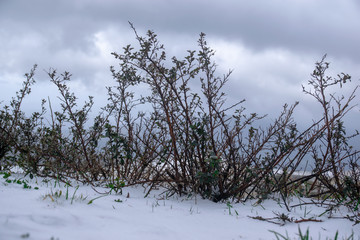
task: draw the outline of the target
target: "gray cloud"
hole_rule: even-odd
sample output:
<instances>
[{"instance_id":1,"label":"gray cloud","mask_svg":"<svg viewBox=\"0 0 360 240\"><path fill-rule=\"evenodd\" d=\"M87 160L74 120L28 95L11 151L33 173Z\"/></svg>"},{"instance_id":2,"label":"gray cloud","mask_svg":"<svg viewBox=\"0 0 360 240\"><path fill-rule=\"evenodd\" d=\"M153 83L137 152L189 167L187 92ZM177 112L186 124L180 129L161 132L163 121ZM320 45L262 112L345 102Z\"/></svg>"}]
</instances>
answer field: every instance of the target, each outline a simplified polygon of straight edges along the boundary
<instances>
[{"instance_id":1,"label":"gray cloud","mask_svg":"<svg viewBox=\"0 0 360 240\"><path fill-rule=\"evenodd\" d=\"M145 0L125 1L105 1L67 0L54 2L41 0L29 1L14 0L2 2L2 18L12 21L17 21L34 29L41 30L42 26L54 27L61 26L65 30L77 37L108 25L123 25L128 21L132 21L141 28L178 33L196 34L202 31L214 35L221 36L225 38L242 39L248 44L254 47L281 46L287 46L302 49L312 49L322 47L351 48L359 39L358 28L360 24L359 5L356 1L328 1L324 0L314 1L307 0L287 1L280 0L270 1L263 0L255 1L247 1L225 0L220 3L214 0L207 1L203 0L166 1L162 0L149 1Z\"/></svg>"},{"instance_id":2,"label":"gray cloud","mask_svg":"<svg viewBox=\"0 0 360 240\"><path fill-rule=\"evenodd\" d=\"M1 0L0 5L0 95L7 96L8 92L4 86L19 83L15 81L35 63L39 63L38 80L46 80L46 74L41 70L51 67L72 72L75 80L80 80L77 89L82 82L89 95L100 95L105 93L104 84L112 84L108 66L116 64L110 53L114 51L121 51L121 47L134 42L134 35L127 22L132 21L141 33L149 29L154 30L165 44L170 54L182 55L185 50L195 48L199 32L206 32L210 44L217 52L216 59L219 65L219 74L223 73L229 68L235 70L227 90L231 100L246 98L249 111L265 113L276 116L284 103L292 103L299 100L303 103L298 109L302 111L300 115L304 120L317 115L312 101L301 93L301 84L306 84L315 62L327 52L332 63L330 73L347 72L355 77L353 84L358 84L360 57L360 49L357 45L360 41L360 5L358 1L296 0L292 1L278 0L260 0L256 1L234 0L217 1L213 0L134 0L130 1L106 0L66 0L58 1L36 0ZM352 118L360 121L359 112L354 111Z\"/></svg>"},{"instance_id":3,"label":"gray cloud","mask_svg":"<svg viewBox=\"0 0 360 240\"><path fill-rule=\"evenodd\" d=\"M226 0L221 2L200 0L196 1L167 1L161 0L149 1L145 0L127 1L103 1L67 0L54 2L41 0L29 1L12 0L14 1L1 1L1 24L17 29L17 33L7 29L12 33L19 34L24 31L34 31L47 37L56 38L57 41L51 41L57 48L74 48L88 51L92 46L91 35L104 28L123 26L130 20L141 29L152 29L159 33L163 32L174 35L181 34L187 34L192 35L204 32L211 36L236 41L242 41L247 46L256 51L260 51L269 48L285 48L295 51L316 52L322 54L326 53L330 55L349 58L356 62L360 61L360 51L357 45L360 40L360 35L358 31L360 24L359 4L355 1L312 1L308 0L286 1L281 0L269 1L264 0L256 1L244 1ZM21 25L21 29L15 27Z\"/></svg>"}]
</instances>

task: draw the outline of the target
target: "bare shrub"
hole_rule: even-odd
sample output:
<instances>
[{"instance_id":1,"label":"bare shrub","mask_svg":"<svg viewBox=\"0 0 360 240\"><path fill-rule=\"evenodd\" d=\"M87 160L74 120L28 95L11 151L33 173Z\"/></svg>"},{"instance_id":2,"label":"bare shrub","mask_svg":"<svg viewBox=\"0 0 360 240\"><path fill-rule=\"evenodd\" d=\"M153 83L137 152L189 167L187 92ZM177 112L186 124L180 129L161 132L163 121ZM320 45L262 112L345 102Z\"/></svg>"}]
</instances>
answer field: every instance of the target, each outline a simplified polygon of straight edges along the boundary
<instances>
[{"instance_id":1,"label":"bare shrub","mask_svg":"<svg viewBox=\"0 0 360 240\"><path fill-rule=\"evenodd\" d=\"M155 33L149 30L145 36L140 36L131 24L139 47L126 46L121 54L113 53L120 66L110 68L116 85L108 88L108 102L92 120L89 115L94 103L92 96L80 107L75 94L67 87L72 75L67 72L59 75L53 68L48 73L51 82L57 87L61 104L60 111L53 112L50 100L43 100L42 111L27 118L21 110L22 99L31 92L35 67L27 75L22 89L8 106L4 106L0 115L0 167L5 168L19 165L26 173L53 177L59 179L73 178L91 184L104 183L117 193L124 185L143 184L148 185L148 193L155 187L162 186L172 194L198 194L215 202L231 198L240 201L255 197L262 200L278 192L289 211L286 199L303 184L311 182L311 186L301 193L309 197L320 182L322 187L320 194L336 199L340 202L345 202L356 212L359 204L359 176L358 151L348 145L349 138L358 135L346 136L343 118L350 110L357 88L347 97L337 97L327 91L333 86L343 86L351 77L341 73L336 79L325 75L329 65L324 58L317 64L309 82L309 89L303 87L304 93L313 97L322 106L323 116L302 132L292 116L298 103L291 105L285 104L279 116L267 126L258 127L258 120L265 118L255 113L246 114L242 99L234 104L229 104L223 89L230 79L231 71L222 76L217 75L217 66L213 60L214 52L208 45L204 33L199 35L198 50L188 51L184 58L168 57L164 46L159 42ZM310 155L317 164L310 175L295 177L295 173ZM151 91L148 96L141 96L134 90L145 87ZM145 104L148 111L141 112L138 108ZM194 91L191 86L199 86L201 91ZM44 121L47 110L50 120Z\"/></svg>"}]
</instances>

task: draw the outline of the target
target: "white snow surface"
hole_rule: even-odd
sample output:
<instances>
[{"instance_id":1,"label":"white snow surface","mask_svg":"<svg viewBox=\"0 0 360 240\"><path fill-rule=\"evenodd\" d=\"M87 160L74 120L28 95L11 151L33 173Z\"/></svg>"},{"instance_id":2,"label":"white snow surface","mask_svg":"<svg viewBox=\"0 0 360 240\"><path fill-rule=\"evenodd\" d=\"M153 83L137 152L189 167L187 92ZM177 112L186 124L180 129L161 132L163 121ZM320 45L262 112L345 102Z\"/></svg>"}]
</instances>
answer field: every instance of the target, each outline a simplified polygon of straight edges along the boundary
<instances>
[{"instance_id":1,"label":"white snow surface","mask_svg":"<svg viewBox=\"0 0 360 240\"><path fill-rule=\"evenodd\" d=\"M12 174L9 178L5 179L0 174L0 240L26 239L33 240L110 240L114 239L135 240L159 240L166 239L195 240L204 239L208 240L257 239L277 239L272 230L292 239L299 239L298 235L299 227L304 234L308 228L312 239L333 239L337 230L339 234L339 239L344 239L353 233L354 239L360 239L360 226L342 217L349 214L345 208L336 210L329 219L329 214L318 216L327 209L313 205L306 205L292 208L289 213L281 201L267 200L257 205L255 199L244 203L216 203L196 197L176 196L167 197L161 189L153 191L148 197L144 198L146 189L141 186L123 188L123 194L102 195L97 192L105 192L109 189L99 187L94 189L90 186L74 183L69 187L54 180L47 181L42 178L24 178L24 174ZM323 222L287 222L282 226L270 222L257 220L249 217L260 216L264 218L272 218L283 213L296 220L312 218ZM27 181L32 189L24 189L24 184L9 183L5 180L15 180ZM311 200L293 197L289 205L293 205ZM277 218L272 221L282 223ZM91 203L89 201L100 196Z\"/></svg>"}]
</instances>

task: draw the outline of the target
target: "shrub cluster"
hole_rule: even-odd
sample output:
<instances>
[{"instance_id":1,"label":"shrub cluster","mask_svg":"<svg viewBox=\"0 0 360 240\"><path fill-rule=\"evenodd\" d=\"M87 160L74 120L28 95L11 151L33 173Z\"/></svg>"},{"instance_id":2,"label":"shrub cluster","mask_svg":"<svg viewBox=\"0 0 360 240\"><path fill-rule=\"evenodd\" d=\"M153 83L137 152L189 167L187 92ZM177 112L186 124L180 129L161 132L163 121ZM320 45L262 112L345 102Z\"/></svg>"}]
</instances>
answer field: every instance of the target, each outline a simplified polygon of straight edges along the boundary
<instances>
[{"instance_id":1,"label":"shrub cluster","mask_svg":"<svg viewBox=\"0 0 360 240\"><path fill-rule=\"evenodd\" d=\"M334 78L325 75L329 65L324 58L316 64L307 87L302 86L304 93L313 97L322 108L322 118L317 120L303 132L299 130L292 116L297 103L284 106L279 116L268 126L258 127L257 121L264 117L255 113L246 115L241 101L229 107L223 89L232 72L218 77L213 59L214 51L208 46L204 34L200 34L197 51L188 51L184 58L168 58L163 45L159 42L155 33L149 30L145 36L140 36L132 26L139 45L137 49L130 45L126 46L121 54L113 53L120 65L110 69L116 85L108 88L108 102L94 119L88 119L94 102L92 96L82 106L68 86L71 76L67 71L60 75L52 68L48 73L50 80L58 89L61 106L60 111L53 111L50 100L42 102L42 111L33 113L30 117L25 115L21 108L24 98L32 91L36 66L28 73L21 89L8 105L3 106L0 113L0 167L2 171L17 166L29 174L60 179L72 178L91 184L106 183L118 188L128 185L145 184L150 191L155 187L161 186L176 194L198 194L215 202L231 198L239 201L254 197L262 199L273 193L279 193L284 200L295 191L305 196L320 196L345 202L357 211L360 199L359 151L348 144L350 136L346 135L343 117L350 111L357 87L347 97L329 93L333 87L342 86L352 78L343 73ZM293 177L299 165L310 158L316 163L310 175ZM140 96L133 90L141 87L150 89L149 96ZM200 86L200 90L194 91L190 86ZM146 107L147 111L138 111Z\"/></svg>"}]
</instances>

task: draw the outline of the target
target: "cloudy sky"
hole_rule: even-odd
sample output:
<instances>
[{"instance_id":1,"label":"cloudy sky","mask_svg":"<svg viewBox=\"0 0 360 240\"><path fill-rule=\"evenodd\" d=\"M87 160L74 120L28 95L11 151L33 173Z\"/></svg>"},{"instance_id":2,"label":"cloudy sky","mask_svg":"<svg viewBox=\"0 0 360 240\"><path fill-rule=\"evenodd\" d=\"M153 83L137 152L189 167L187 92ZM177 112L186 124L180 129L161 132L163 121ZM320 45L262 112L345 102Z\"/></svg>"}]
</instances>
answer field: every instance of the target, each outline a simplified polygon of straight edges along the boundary
<instances>
[{"instance_id":1,"label":"cloudy sky","mask_svg":"<svg viewBox=\"0 0 360 240\"><path fill-rule=\"evenodd\" d=\"M219 76L229 69L235 70L226 89L230 101L246 99L245 107L251 112L266 114L272 119L278 114L285 103L301 102L295 116L301 121L310 121L321 116L314 100L303 94L301 85L307 83L316 61L320 60L324 54L329 54L327 59L331 64L330 76L344 71L353 77L353 82L341 91L347 95L355 85L359 84L360 72L360 2L356 0L223 0L55 0L0 0L0 100L6 103L21 85L23 75L36 63L38 67L36 78L38 82L33 91L35 98L24 105L30 109L40 106L40 98L56 98L56 92L45 73L50 67L55 68L60 72L68 71L73 74L72 90L80 96L93 95L100 105L105 98L105 86L113 84L108 66L118 64L110 54L114 51L121 52L122 47L130 43L135 44L134 35L127 22L132 22L141 35L148 29L155 31L170 55L182 56L186 50L195 48L200 31L206 33L209 45L215 50ZM355 107L350 114L350 125L355 128L360 119L359 107ZM359 104L359 96L353 102Z\"/></svg>"}]
</instances>

